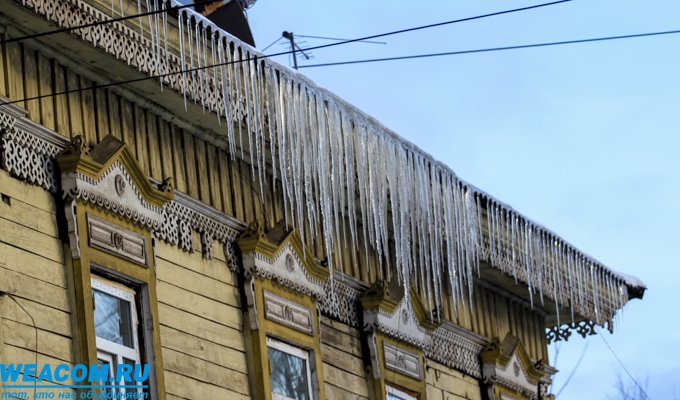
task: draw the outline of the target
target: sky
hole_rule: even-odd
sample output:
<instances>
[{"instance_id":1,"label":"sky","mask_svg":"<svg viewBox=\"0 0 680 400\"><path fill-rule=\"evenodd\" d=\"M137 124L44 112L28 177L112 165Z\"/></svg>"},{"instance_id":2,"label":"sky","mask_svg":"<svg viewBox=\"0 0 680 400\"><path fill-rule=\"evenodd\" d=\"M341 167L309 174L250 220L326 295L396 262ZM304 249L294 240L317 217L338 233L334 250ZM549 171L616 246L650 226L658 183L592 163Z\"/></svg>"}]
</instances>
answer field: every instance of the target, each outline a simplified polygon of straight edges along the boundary
<instances>
[{"instance_id":1,"label":"sky","mask_svg":"<svg viewBox=\"0 0 680 400\"><path fill-rule=\"evenodd\" d=\"M679 277L678 261L680 214L680 131L680 34L619 41L381 63L301 69L309 78L355 105L451 167L461 177L551 229L576 246L613 269L640 277L649 286L643 300L633 300L627 305L613 335L605 333L603 337L651 399L680 399L680 316L677 297ZM387 45L355 43L311 52L315 59L299 61L301 65L336 61L417 54L680 29L680 1L577 0L540 9L387 37ZM300 35L352 38L535 4L541 2L469 0L424 2L386 1L357 1L259 0L247 13L259 49L279 38L284 30ZM553 393L563 388L559 400L595 400L616 398L614 386L619 375L626 385L635 385L599 336L574 336L560 347ZM329 41L299 38L302 47L324 44ZM282 41L267 52L288 51ZM571 372L575 371L567 386L562 388ZM288 65L287 56L277 60ZM583 362L574 369L583 352Z\"/></svg>"}]
</instances>

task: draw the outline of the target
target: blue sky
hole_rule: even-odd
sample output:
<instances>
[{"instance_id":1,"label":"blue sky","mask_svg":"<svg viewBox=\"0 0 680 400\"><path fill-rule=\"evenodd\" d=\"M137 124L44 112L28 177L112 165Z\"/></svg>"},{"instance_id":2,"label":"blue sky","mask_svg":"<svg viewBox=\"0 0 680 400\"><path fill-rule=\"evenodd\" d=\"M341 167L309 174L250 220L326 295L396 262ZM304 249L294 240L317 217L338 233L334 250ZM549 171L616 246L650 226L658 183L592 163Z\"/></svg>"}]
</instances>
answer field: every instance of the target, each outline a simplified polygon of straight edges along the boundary
<instances>
[{"instance_id":1,"label":"blue sky","mask_svg":"<svg viewBox=\"0 0 680 400\"><path fill-rule=\"evenodd\" d=\"M573 244L614 269L640 277L649 287L643 301L633 300L626 308L614 335L605 334L605 338L640 384L648 381L647 392L652 399L680 399L680 314L678 310L678 240L680 184L680 77L680 35L631 40L395 62L308 69L301 70L319 84L340 95L454 169L458 175L560 234ZM680 29L680 1L576 0L562 5L384 38L388 45L354 44L314 51L315 59L300 64L469 49L591 37ZM260 0L249 11L249 19L259 49L272 42L286 29L297 34L351 38L539 3L520 1L441 1L437 2ZM600 337L594 336L584 340L576 336L561 347L555 390L559 390L572 370L586 343L590 342L583 361L559 399L610 399L617 374L631 383ZM308 38L302 47L328 43ZM268 51L286 51L286 46L276 45ZM278 61L288 64L287 56Z\"/></svg>"}]
</instances>

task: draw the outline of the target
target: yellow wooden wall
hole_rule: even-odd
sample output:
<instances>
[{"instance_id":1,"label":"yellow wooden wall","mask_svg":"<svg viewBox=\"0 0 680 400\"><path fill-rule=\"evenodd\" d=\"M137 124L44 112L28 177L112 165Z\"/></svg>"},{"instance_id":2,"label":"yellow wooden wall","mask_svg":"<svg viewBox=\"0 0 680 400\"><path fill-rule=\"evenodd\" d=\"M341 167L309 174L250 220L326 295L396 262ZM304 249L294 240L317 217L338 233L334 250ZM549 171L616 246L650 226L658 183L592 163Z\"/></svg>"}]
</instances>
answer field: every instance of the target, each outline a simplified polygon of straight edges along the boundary
<instances>
[{"instance_id":1,"label":"yellow wooden wall","mask_svg":"<svg viewBox=\"0 0 680 400\"><path fill-rule=\"evenodd\" d=\"M55 203L51 194L38 187L29 185L10 177L4 170L0 170L0 268L0 290L8 294L0 297L0 363L26 363L53 364L64 363L73 365L71 311L67 284L68 280L65 264L65 256L61 242L58 238ZM72 384L68 382L52 382L54 384Z\"/></svg>"},{"instance_id":2,"label":"yellow wooden wall","mask_svg":"<svg viewBox=\"0 0 680 400\"><path fill-rule=\"evenodd\" d=\"M270 189L264 195L267 203L263 208L251 182L250 167L244 161L230 159L225 151L172 123L139 104L135 98L123 96L115 90L97 89L18 104L28 109L28 118L67 137L83 134L89 144L95 144L108 134L112 134L130 145L144 171L157 180L170 176L174 177L175 188L245 223L255 221L273 223L283 218L282 199ZM442 311L443 317L488 338L503 337L508 330L523 340L531 357L547 359L542 318L526 307L493 293L483 290L476 290L472 308L461 307L457 313L448 301ZM22 42L0 45L0 95L16 99L91 86L91 81ZM370 284L382 275L373 253L367 257L359 250L350 248L343 242L334 255L336 269ZM321 242L306 244L321 259L325 257ZM318 233L306 232L306 237L321 237ZM161 288L171 290L164 283ZM170 260L175 256L165 255Z\"/></svg>"},{"instance_id":3,"label":"yellow wooden wall","mask_svg":"<svg viewBox=\"0 0 680 400\"><path fill-rule=\"evenodd\" d=\"M427 394L427 400L481 400L481 390L479 381L450 368L435 362L428 360L426 372Z\"/></svg>"},{"instance_id":4,"label":"yellow wooden wall","mask_svg":"<svg viewBox=\"0 0 680 400\"><path fill-rule=\"evenodd\" d=\"M328 400L357 399L369 399L369 387L362 359L360 332L356 329L322 316L320 329L323 366L323 374L325 385L325 392Z\"/></svg>"},{"instance_id":5,"label":"yellow wooden wall","mask_svg":"<svg viewBox=\"0 0 680 400\"><path fill-rule=\"evenodd\" d=\"M213 260L204 260L199 252L189 254L163 242L156 243L159 314L166 392L169 398L244 399L250 398L245 349L242 331L243 325L239 293L235 276L228 268L221 246L215 246Z\"/></svg>"}]
</instances>

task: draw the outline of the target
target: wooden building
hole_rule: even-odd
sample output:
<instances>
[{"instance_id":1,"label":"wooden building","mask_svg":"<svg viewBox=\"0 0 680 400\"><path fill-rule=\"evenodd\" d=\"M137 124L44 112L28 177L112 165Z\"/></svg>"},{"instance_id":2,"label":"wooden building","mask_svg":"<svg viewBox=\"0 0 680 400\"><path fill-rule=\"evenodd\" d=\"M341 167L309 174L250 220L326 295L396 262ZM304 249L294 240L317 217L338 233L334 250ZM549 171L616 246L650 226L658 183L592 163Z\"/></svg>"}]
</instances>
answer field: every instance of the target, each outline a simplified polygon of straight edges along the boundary
<instances>
[{"instance_id":1,"label":"wooden building","mask_svg":"<svg viewBox=\"0 0 680 400\"><path fill-rule=\"evenodd\" d=\"M4 0L1 5L0 120L1 159L0 182L0 363L151 365L144 391L153 399L545 399L554 370L549 364L547 344L573 334L593 335L597 326L613 329L614 314L632 298L641 298L645 288L637 279L619 274L569 245L563 239L455 176L453 172L355 108L288 68L278 65L185 8L36 37L28 35L146 12L148 2L97 0ZM59 393L70 392L71 381L54 381ZM164 1L153 1L152 7L168 7Z\"/></svg>"}]
</instances>

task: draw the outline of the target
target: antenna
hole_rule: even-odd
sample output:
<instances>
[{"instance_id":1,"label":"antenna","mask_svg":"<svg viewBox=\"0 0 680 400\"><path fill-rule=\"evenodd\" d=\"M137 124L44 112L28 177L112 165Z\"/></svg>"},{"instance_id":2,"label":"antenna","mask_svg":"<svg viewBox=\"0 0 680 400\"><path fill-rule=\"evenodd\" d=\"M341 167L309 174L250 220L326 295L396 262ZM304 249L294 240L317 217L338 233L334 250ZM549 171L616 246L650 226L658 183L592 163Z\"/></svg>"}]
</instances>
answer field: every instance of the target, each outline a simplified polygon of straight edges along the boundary
<instances>
[{"instance_id":1,"label":"antenna","mask_svg":"<svg viewBox=\"0 0 680 400\"><path fill-rule=\"evenodd\" d=\"M298 70L297 53L300 52L308 61L311 57L301 48L295 43L295 37L293 32L284 31L282 34L282 37L289 40L290 43L293 61L293 65L294 69Z\"/></svg>"}]
</instances>

